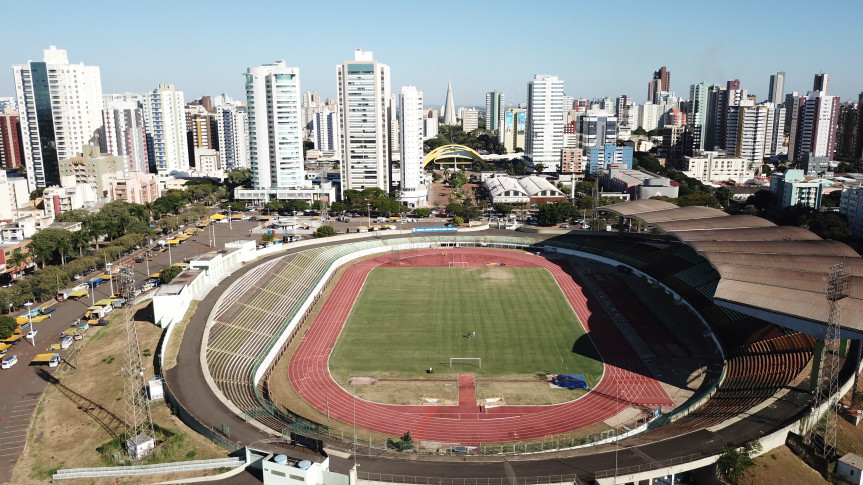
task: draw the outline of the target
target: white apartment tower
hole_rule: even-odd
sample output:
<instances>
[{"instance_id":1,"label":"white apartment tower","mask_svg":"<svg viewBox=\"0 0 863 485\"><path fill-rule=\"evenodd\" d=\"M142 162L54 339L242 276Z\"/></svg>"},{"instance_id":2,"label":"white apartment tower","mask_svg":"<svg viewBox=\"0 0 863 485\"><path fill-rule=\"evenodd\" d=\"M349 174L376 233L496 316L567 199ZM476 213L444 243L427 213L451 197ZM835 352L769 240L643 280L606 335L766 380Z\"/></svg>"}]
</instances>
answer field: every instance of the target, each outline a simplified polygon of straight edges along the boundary
<instances>
[{"instance_id":1,"label":"white apartment tower","mask_svg":"<svg viewBox=\"0 0 863 485\"><path fill-rule=\"evenodd\" d=\"M390 157L391 95L389 66L375 61L372 53L357 49L353 60L337 66L338 101L342 143L341 184L342 195L345 190L362 190L373 186L389 192L390 188L389 163Z\"/></svg>"},{"instance_id":2,"label":"white apartment tower","mask_svg":"<svg viewBox=\"0 0 863 485\"><path fill-rule=\"evenodd\" d=\"M727 156L746 159L751 165L760 167L764 157L768 155L772 146L774 106L770 103L755 106L753 102L746 100L735 106L729 106L727 117L726 144L725 149Z\"/></svg>"},{"instance_id":3,"label":"white apartment tower","mask_svg":"<svg viewBox=\"0 0 863 485\"><path fill-rule=\"evenodd\" d=\"M147 143L150 157L151 169L155 166L155 172L161 177L168 177L173 171L188 172L190 167L188 155L184 96L182 91L177 91L174 86L170 84L160 83L156 89L143 95L142 103L147 134Z\"/></svg>"},{"instance_id":4,"label":"white apartment tower","mask_svg":"<svg viewBox=\"0 0 863 485\"><path fill-rule=\"evenodd\" d=\"M338 114L334 112L324 111L320 111L313 114L312 119L312 130L314 146L315 149L325 153L331 153L338 154L340 141Z\"/></svg>"},{"instance_id":5,"label":"white apartment tower","mask_svg":"<svg viewBox=\"0 0 863 485\"><path fill-rule=\"evenodd\" d=\"M301 188L304 178L304 168L302 136L300 77L298 68L286 66L284 60L277 63L248 68L246 76L246 89L250 146L250 166L253 187L257 189L280 188Z\"/></svg>"},{"instance_id":6,"label":"white apartment tower","mask_svg":"<svg viewBox=\"0 0 863 485\"><path fill-rule=\"evenodd\" d=\"M420 194L422 182L423 162L424 158L423 147L424 122L423 103L423 93L412 86L403 86L401 90L399 106L400 147L400 188L401 200L411 205L416 206L424 202L427 198L425 193Z\"/></svg>"},{"instance_id":7,"label":"white apartment tower","mask_svg":"<svg viewBox=\"0 0 863 485\"><path fill-rule=\"evenodd\" d=\"M27 177L31 187L60 186L59 160L78 156L86 145L98 143L98 131L102 126L102 116L103 102L99 66L69 65L66 51L50 46L44 53L43 61L12 66L18 106L25 164L27 169Z\"/></svg>"},{"instance_id":8,"label":"white apartment tower","mask_svg":"<svg viewBox=\"0 0 863 485\"><path fill-rule=\"evenodd\" d=\"M225 169L232 170L250 167L249 154L249 138L248 115L246 106L224 105L215 107L218 135L218 149Z\"/></svg>"},{"instance_id":9,"label":"white apartment tower","mask_svg":"<svg viewBox=\"0 0 863 485\"><path fill-rule=\"evenodd\" d=\"M127 162L124 167L124 176L128 178L130 172L149 172L149 162L146 133L142 104L142 95L134 93L126 93L122 94L110 94L103 97L104 106L103 115L104 132L101 141L102 152L117 156L125 156Z\"/></svg>"},{"instance_id":10,"label":"white apartment tower","mask_svg":"<svg viewBox=\"0 0 863 485\"><path fill-rule=\"evenodd\" d=\"M770 77L767 101L776 105L776 104L783 103L785 99L784 88L785 72L780 71Z\"/></svg>"},{"instance_id":11,"label":"white apartment tower","mask_svg":"<svg viewBox=\"0 0 863 485\"><path fill-rule=\"evenodd\" d=\"M525 156L529 157L534 164L541 163L545 166L546 171L556 171L560 160L561 150L563 146L564 114L563 110L564 82L555 76L547 75L535 75L533 81L528 83L528 89L527 130L525 142Z\"/></svg>"}]
</instances>

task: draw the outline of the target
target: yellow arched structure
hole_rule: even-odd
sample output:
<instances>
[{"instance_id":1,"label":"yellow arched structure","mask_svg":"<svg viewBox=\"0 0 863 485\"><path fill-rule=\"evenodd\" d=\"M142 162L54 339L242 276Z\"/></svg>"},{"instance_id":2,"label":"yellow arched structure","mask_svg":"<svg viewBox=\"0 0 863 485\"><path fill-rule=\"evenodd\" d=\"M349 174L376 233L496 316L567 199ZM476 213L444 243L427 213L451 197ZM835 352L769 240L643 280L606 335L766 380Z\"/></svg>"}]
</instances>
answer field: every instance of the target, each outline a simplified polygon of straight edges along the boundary
<instances>
[{"instance_id":1,"label":"yellow arched structure","mask_svg":"<svg viewBox=\"0 0 863 485\"><path fill-rule=\"evenodd\" d=\"M474 160L481 161L482 159L478 153L469 147L457 144L451 144L438 147L427 154L423 163L424 168L430 163L437 163L441 165L453 164L455 167L459 164L466 165L472 164Z\"/></svg>"}]
</instances>

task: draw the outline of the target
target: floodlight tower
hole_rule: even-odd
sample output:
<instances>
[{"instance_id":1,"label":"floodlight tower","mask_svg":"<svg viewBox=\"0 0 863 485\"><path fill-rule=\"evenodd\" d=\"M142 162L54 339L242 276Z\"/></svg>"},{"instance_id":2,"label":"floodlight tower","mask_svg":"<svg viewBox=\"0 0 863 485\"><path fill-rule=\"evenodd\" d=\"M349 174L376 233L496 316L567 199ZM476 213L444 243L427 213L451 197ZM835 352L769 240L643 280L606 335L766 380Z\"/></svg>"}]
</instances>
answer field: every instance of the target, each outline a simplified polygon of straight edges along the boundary
<instances>
[{"instance_id":1,"label":"floodlight tower","mask_svg":"<svg viewBox=\"0 0 863 485\"><path fill-rule=\"evenodd\" d=\"M809 438L810 442L817 429L821 430L823 439L822 446L822 456L827 457L832 455L836 451L837 431L837 416L839 405L839 381L840 323L841 318L840 301L849 295L850 273L848 268L843 262L829 267L829 278L826 293L826 298L829 304L829 312L823 347L821 351L821 374L818 378L813 409L817 409L827 403L824 418L812 426ZM815 415L814 419L818 420L819 416Z\"/></svg>"},{"instance_id":2,"label":"floodlight tower","mask_svg":"<svg viewBox=\"0 0 863 485\"><path fill-rule=\"evenodd\" d=\"M133 269L129 266L123 265L119 273L120 294L125 300L123 310L123 323L125 331L124 365L122 369L124 382L125 420L127 427L124 437L127 451L133 459L142 459L154 445L155 437L149 402L145 394L146 383L138 338L134 320L132 301L134 297L134 276Z\"/></svg>"}]
</instances>

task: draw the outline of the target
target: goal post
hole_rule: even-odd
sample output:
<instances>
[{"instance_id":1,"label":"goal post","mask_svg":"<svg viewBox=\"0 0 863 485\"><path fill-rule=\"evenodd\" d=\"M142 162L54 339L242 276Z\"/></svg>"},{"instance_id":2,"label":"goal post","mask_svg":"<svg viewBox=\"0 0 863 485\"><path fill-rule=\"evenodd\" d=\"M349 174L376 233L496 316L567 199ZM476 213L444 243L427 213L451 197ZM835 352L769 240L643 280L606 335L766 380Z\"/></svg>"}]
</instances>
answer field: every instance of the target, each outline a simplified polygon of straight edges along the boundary
<instances>
[{"instance_id":1,"label":"goal post","mask_svg":"<svg viewBox=\"0 0 863 485\"><path fill-rule=\"evenodd\" d=\"M469 263L466 261L453 261L449 262L449 267L469 267Z\"/></svg>"},{"instance_id":2,"label":"goal post","mask_svg":"<svg viewBox=\"0 0 863 485\"><path fill-rule=\"evenodd\" d=\"M462 362L467 361L466 363L471 363L481 369L482 367L481 358L477 358L455 357L451 357L449 363L450 368L452 368L454 363Z\"/></svg>"}]
</instances>

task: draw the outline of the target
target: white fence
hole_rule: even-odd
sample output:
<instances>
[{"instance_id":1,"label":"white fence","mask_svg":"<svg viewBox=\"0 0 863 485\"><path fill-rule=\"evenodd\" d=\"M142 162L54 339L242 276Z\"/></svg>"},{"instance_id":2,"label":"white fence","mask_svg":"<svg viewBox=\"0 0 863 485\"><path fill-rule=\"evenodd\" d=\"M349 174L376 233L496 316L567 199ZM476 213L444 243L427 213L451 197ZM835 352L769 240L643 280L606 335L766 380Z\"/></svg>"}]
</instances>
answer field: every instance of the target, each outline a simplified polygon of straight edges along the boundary
<instances>
[{"instance_id":1,"label":"white fence","mask_svg":"<svg viewBox=\"0 0 863 485\"><path fill-rule=\"evenodd\" d=\"M222 468L233 468L245 466L245 461L240 458L226 458L170 463L147 465L64 469L59 470L52 476L52 480L110 477L135 476L162 474L207 470Z\"/></svg>"}]
</instances>

